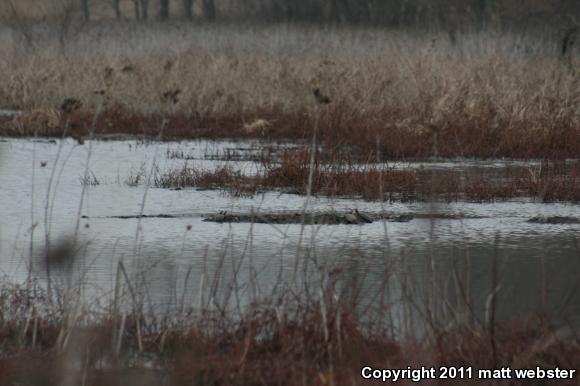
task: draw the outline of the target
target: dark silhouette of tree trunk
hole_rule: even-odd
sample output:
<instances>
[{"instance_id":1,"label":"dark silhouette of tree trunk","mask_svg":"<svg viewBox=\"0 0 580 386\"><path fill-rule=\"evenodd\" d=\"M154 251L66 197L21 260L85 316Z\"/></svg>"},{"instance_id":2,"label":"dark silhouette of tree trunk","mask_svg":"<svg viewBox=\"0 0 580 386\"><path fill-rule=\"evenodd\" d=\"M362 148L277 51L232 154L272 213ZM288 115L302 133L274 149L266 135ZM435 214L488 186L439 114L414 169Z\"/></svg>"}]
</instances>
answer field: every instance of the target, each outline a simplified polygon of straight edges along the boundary
<instances>
[{"instance_id":1,"label":"dark silhouette of tree trunk","mask_svg":"<svg viewBox=\"0 0 580 386\"><path fill-rule=\"evenodd\" d=\"M202 2L203 14L205 19L209 21L214 21L216 18L216 12L214 0L203 0Z\"/></svg>"},{"instance_id":2,"label":"dark silhouette of tree trunk","mask_svg":"<svg viewBox=\"0 0 580 386\"><path fill-rule=\"evenodd\" d=\"M120 0L112 0L112 3L116 18L119 19L123 18L122 17L122 14L120 6Z\"/></svg>"},{"instance_id":3,"label":"dark silhouette of tree trunk","mask_svg":"<svg viewBox=\"0 0 580 386\"><path fill-rule=\"evenodd\" d=\"M348 0L330 0L328 4L328 8L327 19L331 22L337 22L341 23L346 21L350 21L351 15L348 3Z\"/></svg>"},{"instance_id":4,"label":"dark silhouette of tree trunk","mask_svg":"<svg viewBox=\"0 0 580 386\"><path fill-rule=\"evenodd\" d=\"M89 21L90 19L90 7L89 0L81 0L81 7L83 14L84 19L85 21Z\"/></svg>"},{"instance_id":5,"label":"dark silhouette of tree trunk","mask_svg":"<svg viewBox=\"0 0 580 386\"><path fill-rule=\"evenodd\" d=\"M140 4L140 0L133 0L134 6L135 18L136 20L140 20L141 18Z\"/></svg>"},{"instance_id":6,"label":"dark silhouette of tree trunk","mask_svg":"<svg viewBox=\"0 0 580 386\"><path fill-rule=\"evenodd\" d=\"M476 15L478 23L480 28L484 27L485 24L487 20L488 10L489 7L488 0L477 0L476 5Z\"/></svg>"},{"instance_id":7,"label":"dark silhouette of tree trunk","mask_svg":"<svg viewBox=\"0 0 580 386\"><path fill-rule=\"evenodd\" d=\"M193 18L193 8L194 0L183 0L183 5L184 15L188 20L192 20Z\"/></svg>"},{"instance_id":8,"label":"dark silhouette of tree trunk","mask_svg":"<svg viewBox=\"0 0 580 386\"><path fill-rule=\"evenodd\" d=\"M337 22L340 20L339 15L339 11L338 0L329 0L328 5L326 18L331 22Z\"/></svg>"},{"instance_id":9,"label":"dark silhouette of tree trunk","mask_svg":"<svg viewBox=\"0 0 580 386\"><path fill-rule=\"evenodd\" d=\"M371 17L371 13L369 1L359 2L357 13L358 22L369 22Z\"/></svg>"},{"instance_id":10,"label":"dark silhouette of tree trunk","mask_svg":"<svg viewBox=\"0 0 580 386\"><path fill-rule=\"evenodd\" d=\"M272 0L270 4L269 14L268 16L271 20L276 21L278 22L282 20L284 16L283 8L280 4L280 0Z\"/></svg>"},{"instance_id":11,"label":"dark silhouette of tree trunk","mask_svg":"<svg viewBox=\"0 0 580 386\"><path fill-rule=\"evenodd\" d=\"M159 0L159 19L164 20L168 19L169 17L169 0Z\"/></svg>"},{"instance_id":12,"label":"dark silhouette of tree trunk","mask_svg":"<svg viewBox=\"0 0 580 386\"><path fill-rule=\"evenodd\" d=\"M576 41L576 38L579 32L579 26L575 26L567 29L563 38L561 42L561 56L565 58L567 54L571 60L572 55L571 51Z\"/></svg>"},{"instance_id":13,"label":"dark silhouette of tree trunk","mask_svg":"<svg viewBox=\"0 0 580 386\"><path fill-rule=\"evenodd\" d=\"M299 9L298 2L293 0L284 0L285 6L285 17L287 21L297 20L300 19L300 14Z\"/></svg>"},{"instance_id":14,"label":"dark silhouette of tree trunk","mask_svg":"<svg viewBox=\"0 0 580 386\"><path fill-rule=\"evenodd\" d=\"M315 21L319 21L322 19L323 15L323 9L322 4L318 1L313 2L309 3L306 11L306 15L309 20Z\"/></svg>"},{"instance_id":15,"label":"dark silhouette of tree trunk","mask_svg":"<svg viewBox=\"0 0 580 386\"><path fill-rule=\"evenodd\" d=\"M142 0L142 7L141 5L142 13L142 17L145 21L146 20L149 18L149 0Z\"/></svg>"}]
</instances>

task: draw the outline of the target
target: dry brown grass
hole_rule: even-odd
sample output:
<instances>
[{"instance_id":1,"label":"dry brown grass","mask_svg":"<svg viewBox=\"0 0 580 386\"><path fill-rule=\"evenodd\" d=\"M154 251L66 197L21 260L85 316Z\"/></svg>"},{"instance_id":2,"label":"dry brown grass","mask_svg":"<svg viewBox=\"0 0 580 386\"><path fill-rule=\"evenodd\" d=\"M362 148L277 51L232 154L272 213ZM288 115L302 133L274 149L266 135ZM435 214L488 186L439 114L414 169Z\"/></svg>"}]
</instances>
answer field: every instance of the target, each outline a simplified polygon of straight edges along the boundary
<instances>
[{"instance_id":1,"label":"dry brown grass","mask_svg":"<svg viewBox=\"0 0 580 386\"><path fill-rule=\"evenodd\" d=\"M333 30L305 27L262 27L254 29L222 26L197 27L178 24L174 26L111 26L110 31L91 27L61 50L49 38L40 49L21 51L6 41L2 50L15 54L0 60L0 107L26 109L57 106L66 97L78 97L90 112L99 102L93 91L104 89L103 75L107 67L113 69L112 84L107 92L109 109L100 124L100 131L141 133L156 130L161 115L173 117L166 134L181 138L214 137L308 138L314 119L312 89L319 88L332 99L332 105L325 107L320 120L321 143L335 146L354 144L373 149L378 135L386 157L437 155L443 156L518 157L574 157L580 154L580 85L578 69L558 57L558 38L526 36L488 32L463 34L454 43L443 33L426 34L349 28ZM159 96L176 86L183 90L176 106L164 104ZM256 129L253 122L269 122Z\"/></svg>"}]
</instances>

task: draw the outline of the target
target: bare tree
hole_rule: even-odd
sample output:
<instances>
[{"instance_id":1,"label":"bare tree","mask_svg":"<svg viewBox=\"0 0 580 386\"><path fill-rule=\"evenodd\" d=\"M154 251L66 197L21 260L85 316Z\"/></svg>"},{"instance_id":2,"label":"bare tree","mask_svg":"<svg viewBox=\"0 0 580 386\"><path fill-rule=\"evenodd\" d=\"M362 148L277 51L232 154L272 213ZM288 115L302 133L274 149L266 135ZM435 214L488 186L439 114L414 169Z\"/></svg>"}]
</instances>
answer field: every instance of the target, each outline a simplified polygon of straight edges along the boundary
<instances>
[{"instance_id":1,"label":"bare tree","mask_svg":"<svg viewBox=\"0 0 580 386\"><path fill-rule=\"evenodd\" d=\"M169 17L169 0L159 0L159 19L164 20L168 19Z\"/></svg>"},{"instance_id":2,"label":"bare tree","mask_svg":"<svg viewBox=\"0 0 580 386\"><path fill-rule=\"evenodd\" d=\"M112 6L114 10L115 14L115 16L117 19L121 19L123 15L122 14L120 4L120 0L112 0Z\"/></svg>"},{"instance_id":3,"label":"bare tree","mask_svg":"<svg viewBox=\"0 0 580 386\"><path fill-rule=\"evenodd\" d=\"M86 19L79 23L80 18L78 16L78 6L75 0L59 0L60 6L58 18L55 20L58 34L58 38L61 48L64 48L68 39L76 34L81 30Z\"/></svg>"},{"instance_id":4,"label":"bare tree","mask_svg":"<svg viewBox=\"0 0 580 386\"><path fill-rule=\"evenodd\" d=\"M141 18L140 1L141 0L133 0L135 17L136 20L140 20Z\"/></svg>"},{"instance_id":5,"label":"bare tree","mask_svg":"<svg viewBox=\"0 0 580 386\"><path fill-rule=\"evenodd\" d=\"M148 20L149 0L133 0L135 16L135 19L140 20Z\"/></svg>"},{"instance_id":6,"label":"bare tree","mask_svg":"<svg viewBox=\"0 0 580 386\"><path fill-rule=\"evenodd\" d=\"M61 49L63 50L69 38L79 33L84 26L87 19L86 10L82 8L84 0L55 0L48 2L42 0L30 1L26 7L18 7L17 0L6 0L5 4L0 4L4 10L0 16L0 24L5 24L11 27L18 37L23 39L27 48L34 48L37 44L37 40L46 37L45 32L55 33ZM34 27L38 20L45 20L51 28L42 32Z\"/></svg>"},{"instance_id":7,"label":"bare tree","mask_svg":"<svg viewBox=\"0 0 580 386\"><path fill-rule=\"evenodd\" d=\"M214 0L203 0L202 3L203 15L206 20L210 21L214 21L216 18L216 10Z\"/></svg>"},{"instance_id":8,"label":"bare tree","mask_svg":"<svg viewBox=\"0 0 580 386\"><path fill-rule=\"evenodd\" d=\"M138 0L140 1L141 19L143 20L147 20L149 15L149 0Z\"/></svg>"},{"instance_id":9,"label":"bare tree","mask_svg":"<svg viewBox=\"0 0 580 386\"><path fill-rule=\"evenodd\" d=\"M20 14L16 8L13 1L16 0L7 0L7 7L6 14L2 14L2 18L0 19L0 23L10 25L18 34L24 40L26 48L30 48L34 47L34 40L32 30L28 24Z\"/></svg>"},{"instance_id":10,"label":"bare tree","mask_svg":"<svg viewBox=\"0 0 580 386\"><path fill-rule=\"evenodd\" d=\"M90 7L89 0L80 0L81 4L81 7L85 21L89 21L90 19Z\"/></svg>"},{"instance_id":11,"label":"bare tree","mask_svg":"<svg viewBox=\"0 0 580 386\"><path fill-rule=\"evenodd\" d=\"M194 0L183 0L183 8L185 17L189 20L192 20L193 18L193 8Z\"/></svg>"},{"instance_id":12,"label":"bare tree","mask_svg":"<svg viewBox=\"0 0 580 386\"><path fill-rule=\"evenodd\" d=\"M566 30L561 42L561 55L564 59L567 55L569 60L571 60L573 46L575 45L576 39L579 33L579 29L578 25L576 25L571 27Z\"/></svg>"},{"instance_id":13,"label":"bare tree","mask_svg":"<svg viewBox=\"0 0 580 386\"><path fill-rule=\"evenodd\" d=\"M349 5L348 0L331 0L330 3L329 17L331 21L337 21L342 22L349 21L352 17L352 13Z\"/></svg>"}]
</instances>

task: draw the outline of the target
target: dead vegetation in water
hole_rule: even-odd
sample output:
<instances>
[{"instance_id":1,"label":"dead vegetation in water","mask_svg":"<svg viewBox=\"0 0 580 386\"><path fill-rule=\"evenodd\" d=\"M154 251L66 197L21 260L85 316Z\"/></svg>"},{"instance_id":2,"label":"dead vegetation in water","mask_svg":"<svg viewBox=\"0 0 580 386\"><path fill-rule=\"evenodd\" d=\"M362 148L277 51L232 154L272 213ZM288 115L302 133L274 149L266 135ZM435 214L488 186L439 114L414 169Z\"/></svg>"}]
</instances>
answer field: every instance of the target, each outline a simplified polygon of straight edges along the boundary
<instances>
[{"instance_id":1,"label":"dead vegetation in water","mask_svg":"<svg viewBox=\"0 0 580 386\"><path fill-rule=\"evenodd\" d=\"M0 80L0 106L25 111L23 117L33 115L34 109L58 107L63 99L74 96L83 102L84 109L71 116L71 132L81 136L91 120L99 100L93 91L103 89L103 69L108 69L107 107L97 123L96 134L123 134L157 136L161 121L168 118L164 138L255 138L301 140L311 138L313 123L318 122L320 144L328 148L347 145L359 147L361 157L375 149L377 137L382 156L386 158L419 157L463 157L572 158L580 154L580 117L577 107L580 94L577 71L558 56L559 40L548 36L540 39L485 31L463 35L452 41L447 34L436 32L426 36L419 33L341 28L331 32L290 27L283 31L290 44L282 51L275 37L280 30L268 27L256 31L223 26L212 32L216 37L205 45L185 44L176 51L153 50L148 52L138 49L155 41L139 34L104 34L98 47L72 47L66 58L47 47L16 53L12 61L0 61L0 70L7 75ZM31 125L15 125L6 119L0 126L2 134L28 136L38 131ZM312 89L321 89L332 103L323 106L319 117L314 111L316 104ZM203 27L192 26L183 31L194 42L207 33ZM59 136L62 132L56 125L46 124L39 135ZM179 97L162 99L168 90L180 90ZM173 31L157 31L156 39L167 38ZM106 50L120 45L127 50ZM237 38L231 43L232 32Z\"/></svg>"},{"instance_id":2,"label":"dead vegetation in water","mask_svg":"<svg viewBox=\"0 0 580 386\"><path fill-rule=\"evenodd\" d=\"M161 174L157 173L154 177L153 182L156 187L171 188L196 187L206 189L217 189L226 187L238 193L244 190L242 184L249 179L243 175L241 171L237 170L230 166L224 166L212 171L202 170L192 167L188 167L186 163L181 169L171 170L169 172Z\"/></svg>"},{"instance_id":3,"label":"dead vegetation in water","mask_svg":"<svg viewBox=\"0 0 580 386\"><path fill-rule=\"evenodd\" d=\"M191 167L186 164L180 168L157 174L154 180L154 186L165 188L174 188L195 187L203 189L223 189L234 195L253 194L265 191L274 190L305 195L309 172L308 153L303 151L291 151L283 154L280 163L265 163L255 175L247 175L232 166L224 166L212 171ZM416 179L414 172L405 170L381 170L374 166L366 167L354 164L346 164L316 163L313 178L312 192L316 195L341 196L360 196L366 199L375 199L379 197L381 190L393 194L405 194L414 190Z\"/></svg>"},{"instance_id":4,"label":"dead vegetation in water","mask_svg":"<svg viewBox=\"0 0 580 386\"><path fill-rule=\"evenodd\" d=\"M486 179L481 176L468 178L465 185L465 196L471 201L491 201L516 197L531 197L543 202L555 202L559 201L580 202L580 162L576 161L568 162L548 162L544 161L540 165L520 168L509 168L501 173L495 180Z\"/></svg>"},{"instance_id":5,"label":"dead vegetation in water","mask_svg":"<svg viewBox=\"0 0 580 386\"><path fill-rule=\"evenodd\" d=\"M491 202L517 198L530 198L545 202L565 201L580 202L580 162L544 162L536 166L503 168L491 171L475 170L438 170L402 168L386 168L382 165L374 164L363 165L335 157L322 155L316 159L312 176L312 194L333 197L354 197L369 200L400 201L416 201L427 200ZM220 189L234 195L250 195L266 191L279 191L285 193L306 194L310 167L308 151L303 150L284 151L280 156L280 162L266 161L260 165L256 174L248 175L230 165L219 168L213 171L200 169L186 164L180 168L157 174L154 181L155 186L165 188L177 188L194 187L202 189Z\"/></svg>"}]
</instances>

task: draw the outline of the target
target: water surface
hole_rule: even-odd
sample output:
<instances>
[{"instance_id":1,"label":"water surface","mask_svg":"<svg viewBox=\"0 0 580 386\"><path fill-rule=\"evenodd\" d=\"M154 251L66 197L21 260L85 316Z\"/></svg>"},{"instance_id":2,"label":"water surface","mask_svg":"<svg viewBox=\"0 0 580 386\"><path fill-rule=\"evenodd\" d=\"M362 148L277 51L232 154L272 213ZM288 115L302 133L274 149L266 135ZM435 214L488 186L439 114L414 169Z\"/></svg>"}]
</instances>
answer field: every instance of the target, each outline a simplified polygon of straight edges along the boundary
<instances>
[{"instance_id":1,"label":"water surface","mask_svg":"<svg viewBox=\"0 0 580 386\"><path fill-rule=\"evenodd\" d=\"M83 147L70 140L51 142L14 139L0 141L0 183L2 195L0 202L0 272L11 281L25 281L32 264L32 271L42 283L45 277L43 258L47 233L52 245L76 237L79 246L74 263L76 279L82 274L85 300L104 299L113 292L118 264L121 259L129 272L140 272L147 289L147 300L154 308L171 310L182 305L196 307L208 302L233 302L246 305L254 298L271 293L281 282L306 281L314 288L326 280L328 270L338 266L345 272L341 288L361 288L362 296L371 301L387 278L393 282L387 288L393 298L404 298L412 287L416 298L426 300L435 276L437 289L449 294L450 305L457 301L452 284L458 280L469 289L477 315L483 317L492 287L494 266L499 268L496 283L499 317L504 318L540 306L552 310L553 316L563 323L580 321L580 301L575 291L580 275L579 224L534 224L526 221L535 216L580 216L580 206L568 203L538 203L527 199L488 204L470 203L380 203L351 199L311 198L309 205L310 210L358 210L371 212L465 214L463 219L414 219L407 223L375 222L371 224L316 226L254 224L224 224L203 222L204 215L222 210L271 212L303 209L305 197L274 192L248 197L233 197L218 191L189 189L175 190L148 187L144 182L131 187L131 177L142 173L141 182L145 181L154 163L159 172L187 164L209 170L230 164L249 174L258 170L259 164L249 161L216 160L214 154L222 154L228 149L255 148L257 143L223 142L140 143L136 141L87 141ZM497 168L526 165L526 161L446 161L434 163L406 163L404 167L437 168ZM110 217L142 214L179 215L175 218L118 219ZM54 277L71 275L70 271L56 268ZM174 158L175 151L185 151L188 160ZM91 184L82 184L85 168L89 171ZM212 284L218 296L208 300Z\"/></svg>"}]
</instances>

